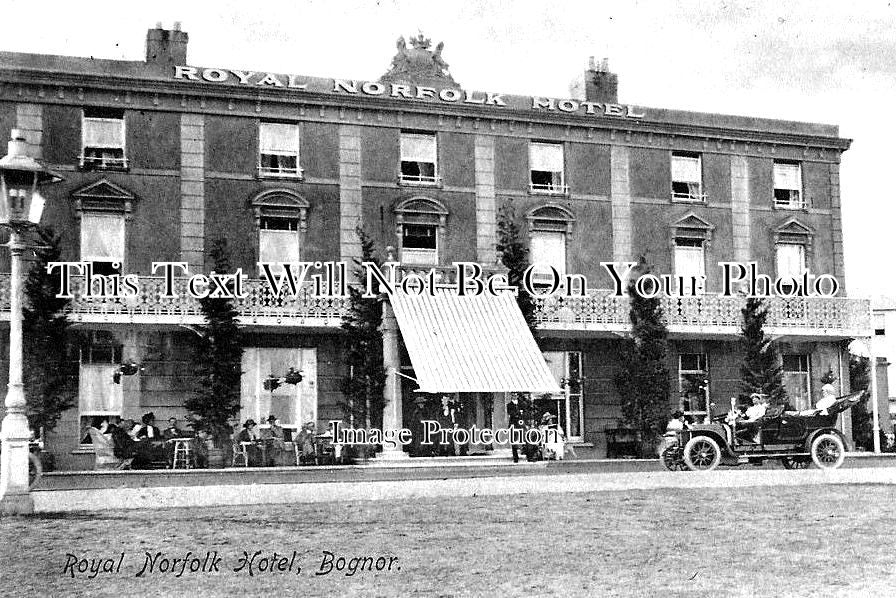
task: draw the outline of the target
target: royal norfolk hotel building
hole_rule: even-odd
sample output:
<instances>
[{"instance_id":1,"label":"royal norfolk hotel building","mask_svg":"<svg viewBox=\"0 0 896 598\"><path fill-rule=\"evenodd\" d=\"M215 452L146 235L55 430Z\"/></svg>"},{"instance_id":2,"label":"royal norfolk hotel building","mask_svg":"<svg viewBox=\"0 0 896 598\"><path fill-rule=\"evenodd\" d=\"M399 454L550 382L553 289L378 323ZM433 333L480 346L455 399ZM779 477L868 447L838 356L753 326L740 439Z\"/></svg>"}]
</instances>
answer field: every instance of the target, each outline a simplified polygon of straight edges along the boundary
<instances>
[{"instance_id":1,"label":"royal norfolk hotel building","mask_svg":"<svg viewBox=\"0 0 896 598\"><path fill-rule=\"evenodd\" d=\"M565 100L466 90L451 76L439 45L421 37L399 40L390 68L377 80L362 81L189 65L186 31L149 29L145 60L124 61L0 52L0 135L22 130L32 153L66 179L46 189L46 219L62 236L64 260L92 262L99 273L139 274L141 293L136 299L87 300L77 290L67 315L83 340L70 353L78 374L76 404L46 441L61 469L91 469L94 460L83 431L98 416L138 419L151 410L159 421L186 414L182 404L193 388L191 359L201 312L182 287L177 299L160 298L162 279L151 271L151 262L184 261L192 274L211 271L209 248L216 238L228 239L232 266L249 274L245 298L235 302L246 334L242 379L242 419L264 420L273 412L287 427L342 418L340 381L346 374L343 300L302 295L276 299L259 280L258 261L350 261L359 256L358 224L407 269L446 268L456 261L478 262L488 273L497 270L496 221L501 205L513 204L533 262L588 277L587 297L539 299L536 303L537 334L531 338L511 297L461 304L448 298L414 301L398 296L386 301L383 324L385 365L389 371L383 427L409 427L420 392L448 395L462 403L466 426L506 427L505 400L511 390L551 394L551 406L571 440L604 456L622 415L613 383L620 339L629 329L627 300L611 295L612 281L599 262L648 259L656 273L707 275L705 296L663 299L671 340L668 360L673 404L702 417L708 402L685 383L689 375L705 377L718 412L739 392L741 297L720 297L719 261L751 262L767 275L831 274L841 282L839 297L771 298L766 332L779 341L789 399L798 408L815 401L822 374L833 369L844 394L849 380L845 347L851 338L870 336L869 304L845 296L839 162L849 143L834 126L652 108L619 102L616 75L593 62ZM262 381L293 367L303 372L303 382L267 392ZM8 273L0 291L2 318L9 320ZM112 381L122 363L139 363L140 372Z\"/></svg>"}]
</instances>

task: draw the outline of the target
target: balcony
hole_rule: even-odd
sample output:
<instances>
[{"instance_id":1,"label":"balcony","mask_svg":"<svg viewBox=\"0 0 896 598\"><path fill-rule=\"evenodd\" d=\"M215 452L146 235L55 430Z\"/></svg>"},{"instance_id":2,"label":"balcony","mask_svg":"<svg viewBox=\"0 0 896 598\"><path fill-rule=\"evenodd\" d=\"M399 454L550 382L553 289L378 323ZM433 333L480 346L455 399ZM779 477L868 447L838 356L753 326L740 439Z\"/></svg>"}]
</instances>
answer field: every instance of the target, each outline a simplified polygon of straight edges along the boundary
<instances>
[{"instance_id":1,"label":"balcony","mask_svg":"<svg viewBox=\"0 0 896 598\"><path fill-rule=\"evenodd\" d=\"M132 298L82 298L83 282L79 277L72 280L74 298L65 312L72 322L115 324L194 325L204 322L198 300L189 296L186 279L176 278L174 288L177 298L161 298L165 280L161 277L139 277L140 295ZM832 340L872 336L872 324L869 300L840 297L816 298L772 298L767 300L769 311L765 334L780 338ZM314 328L324 330L338 330L348 307L347 299L314 297L307 286L296 296L275 297L262 280L246 280L244 287L245 297L234 301L240 322L245 326ZM586 297L535 298L535 317L539 327L549 336L613 336L630 331L628 299L604 290L590 290ZM708 295L700 297L663 298L663 311L672 337L701 337L734 338L740 334L741 310L745 302L744 298ZM9 320L9 274L1 274L0 279L0 322ZM434 267L434 283L452 285L457 281L454 267ZM402 267L403 275L413 272L424 279L430 268ZM494 267L483 267L482 281L504 270Z\"/></svg>"},{"instance_id":2,"label":"balcony","mask_svg":"<svg viewBox=\"0 0 896 598\"><path fill-rule=\"evenodd\" d=\"M866 299L807 297L785 298L775 297L766 300L768 315L765 331L771 337L786 337L794 340L823 338L833 340L871 336L870 301ZM628 297L615 297L610 291L590 290L586 297L563 297L535 298L535 318L540 328L549 334L590 333L595 336L607 336L628 332L630 328ZM744 297L721 297L714 294L699 297L663 298L662 305L670 335L674 337L704 337L734 338L740 334L742 319L741 310L745 304Z\"/></svg>"},{"instance_id":3,"label":"balcony","mask_svg":"<svg viewBox=\"0 0 896 598\"><path fill-rule=\"evenodd\" d=\"M117 324L196 325L204 322L198 301L187 293L187 279L177 278L174 285L175 298L163 298L164 281L162 277L141 277L139 279L140 295L130 298L82 298L83 282L81 278L72 278L72 291L75 296L66 309L66 314L71 322ZM321 298L313 296L307 288L296 296L275 297L262 280L246 280L244 287L245 298L234 300L240 323L247 326L276 327L296 327L326 329L338 329L349 304L340 298ZM0 278L0 320L9 320L9 274L2 274Z\"/></svg>"}]
</instances>

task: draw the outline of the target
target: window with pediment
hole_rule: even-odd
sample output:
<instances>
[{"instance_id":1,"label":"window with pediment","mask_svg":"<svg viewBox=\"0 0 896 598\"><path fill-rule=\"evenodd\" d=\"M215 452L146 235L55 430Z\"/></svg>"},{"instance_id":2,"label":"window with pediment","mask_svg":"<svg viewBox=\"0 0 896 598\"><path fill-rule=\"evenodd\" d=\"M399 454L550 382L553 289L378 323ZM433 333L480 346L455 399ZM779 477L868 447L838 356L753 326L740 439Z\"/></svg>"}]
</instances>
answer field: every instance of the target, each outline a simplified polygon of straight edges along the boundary
<instances>
[{"instance_id":1,"label":"window with pediment","mask_svg":"<svg viewBox=\"0 0 896 598\"><path fill-rule=\"evenodd\" d=\"M284 263L298 262L301 258L302 239L307 227L307 215L310 205L305 198L288 189L273 189L264 191L252 198L250 202L255 218L258 235L258 263L270 263L271 271L276 274L282 273ZM262 272L261 265L258 273Z\"/></svg>"},{"instance_id":2,"label":"window with pediment","mask_svg":"<svg viewBox=\"0 0 896 598\"><path fill-rule=\"evenodd\" d=\"M812 252L812 242L814 235L813 229L794 218L789 218L774 230L774 237L776 276L780 278L792 278L799 281L811 260ZM792 285L785 285L781 288L787 293Z\"/></svg>"},{"instance_id":3,"label":"window with pediment","mask_svg":"<svg viewBox=\"0 0 896 598\"><path fill-rule=\"evenodd\" d=\"M131 218L136 198L130 191L106 179L102 179L72 192L75 210L80 222L80 261L92 262L94 273L108 275L123 272L126 261L126 249L127 223Z\"/></svg>"},{"instance_id":4,"label":"window with pediment","mask_svg":"<svg viewBox=\"0 0 896 598\"><path fill-rule=\"evenodd\" d=\"M714 226L691 211L673 223L670 230L670 240L673 256L673 272L674 276L697 277L706 276L706 251L711 243Z\"/></svg>"},{"instance_id":5,"label":"window with pediment","mask_svg":"<svg viewBox=\"0 0 896 598\"><path fill-rule=\"evenodd\" d=\"M413 265L438 265L440 258L440 250L446 229L448 210L442 203L434 199L425 197L415 197L400 202L395 208L396 224L396 232L399 242L399 260L402 264Z\"/></svg>"}]
</instances>

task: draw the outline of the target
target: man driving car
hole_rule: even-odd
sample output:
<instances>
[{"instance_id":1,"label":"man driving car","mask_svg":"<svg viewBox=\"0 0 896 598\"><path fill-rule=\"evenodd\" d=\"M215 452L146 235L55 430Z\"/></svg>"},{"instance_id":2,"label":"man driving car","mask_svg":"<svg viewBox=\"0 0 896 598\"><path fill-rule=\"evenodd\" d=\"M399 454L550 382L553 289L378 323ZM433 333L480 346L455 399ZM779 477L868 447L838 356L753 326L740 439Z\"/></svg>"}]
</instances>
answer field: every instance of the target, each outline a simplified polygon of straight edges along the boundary
<instances>
[{"instance_id":1,"label":"man driving car","mask_svg":"<svg viewBox=\"0 0 896 598\"><path fill-rule=\"evenodd\" d=\"M768 404L763 396L758 393L751 394L752 404L746 411L745 415L745 419L737 421L735 425L737 430L736 434L740 439L755 443L759 443L759 434L761 426L761 420L765 415L768 408Z\"/></svg>"}]
</instances>

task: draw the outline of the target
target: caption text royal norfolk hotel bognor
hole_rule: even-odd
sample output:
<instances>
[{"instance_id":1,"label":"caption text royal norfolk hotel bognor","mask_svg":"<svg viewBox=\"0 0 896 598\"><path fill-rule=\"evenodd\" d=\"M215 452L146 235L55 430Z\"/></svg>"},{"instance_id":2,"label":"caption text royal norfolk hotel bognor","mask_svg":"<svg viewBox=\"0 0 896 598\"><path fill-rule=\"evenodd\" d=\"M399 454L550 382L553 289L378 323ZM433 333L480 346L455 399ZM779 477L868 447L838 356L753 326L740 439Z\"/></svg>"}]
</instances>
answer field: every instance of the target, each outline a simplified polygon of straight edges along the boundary
<instances>
[{"instance_id":1,"label":"caption text royal norfolk hotel bognor","mask_svg":"<svg viewBox=\"0 0 896 598\"><path fill-rule=\"evenodd\" d=\"M185 261L193 273L211 270L208 250L215 238L228 238L232 266L258 278L258 261L350 261L361 254L356 228L360 223L383 253L389 245L405 268L426 268L466 261L496 269L496 213L512 201L533 261L586 276L593 288L586 299L536 301L537 349L513 300L491 297L471 306L443 297L415 302L394 297L383 321L386 365L404 375L391 377L383 428L409 427L417 390L450 395L463 405L464 427L505 427L507 391L554 391L552 407L571 440L607 455L607 430L621 426L621 411L613 383L620 338L630 327L626 298L610 296L611 280L599 261L629 261L645 253L657 273L707 274L706 296L663 299L671 340L669 367L673 402L699 416L707 407L703 397L681 395L681 380L692 373L709 379L710 398L721 412L739 391L741 297L720 297L717 261L754 261L771 276L810 272L831 274L841 282L839 297L772 298L766 332L781 341L785 383L795 408L813 403L821 376L831 368L847 392L847 340L869 334L868 302L845 297L839 162L850 141L839 137L836 126L651 108L623 103L617 99L617 76L593 61L567 100L465 90L449 73L441 49L421 37L401 41L386 75L370 82L189 65L186 32L158 27L148 31L145 61L120 61L13 53L0 53L0 135L22 130L34 155L64 176L65 182L47 188L47 221L63 236L63 259L91 261L103 272L114 262L141 277L138 301L72 301L68 316L85 339L71 357L79 362L78 406L66 413L47 443L61 469L91 469L94 460L83 431L99 416L133 418L152 410L160 421L185 414L182 403L193 390L191 362L200 306L184 292L176 301L158 299L161 280L150 273L153 261ZM237 305L246 336L242 378L242 417L262 421L274 412L286 427L341 418L339 381L346 375L343 302L302 296L276 301L253 279ZM291 367L302 370L303 381L268 392L262 381ZM139 363L141 371L112 382L122 363ZM7 322L9 277L5 273L0 297Z\"/></svg>"}]
</instances>

